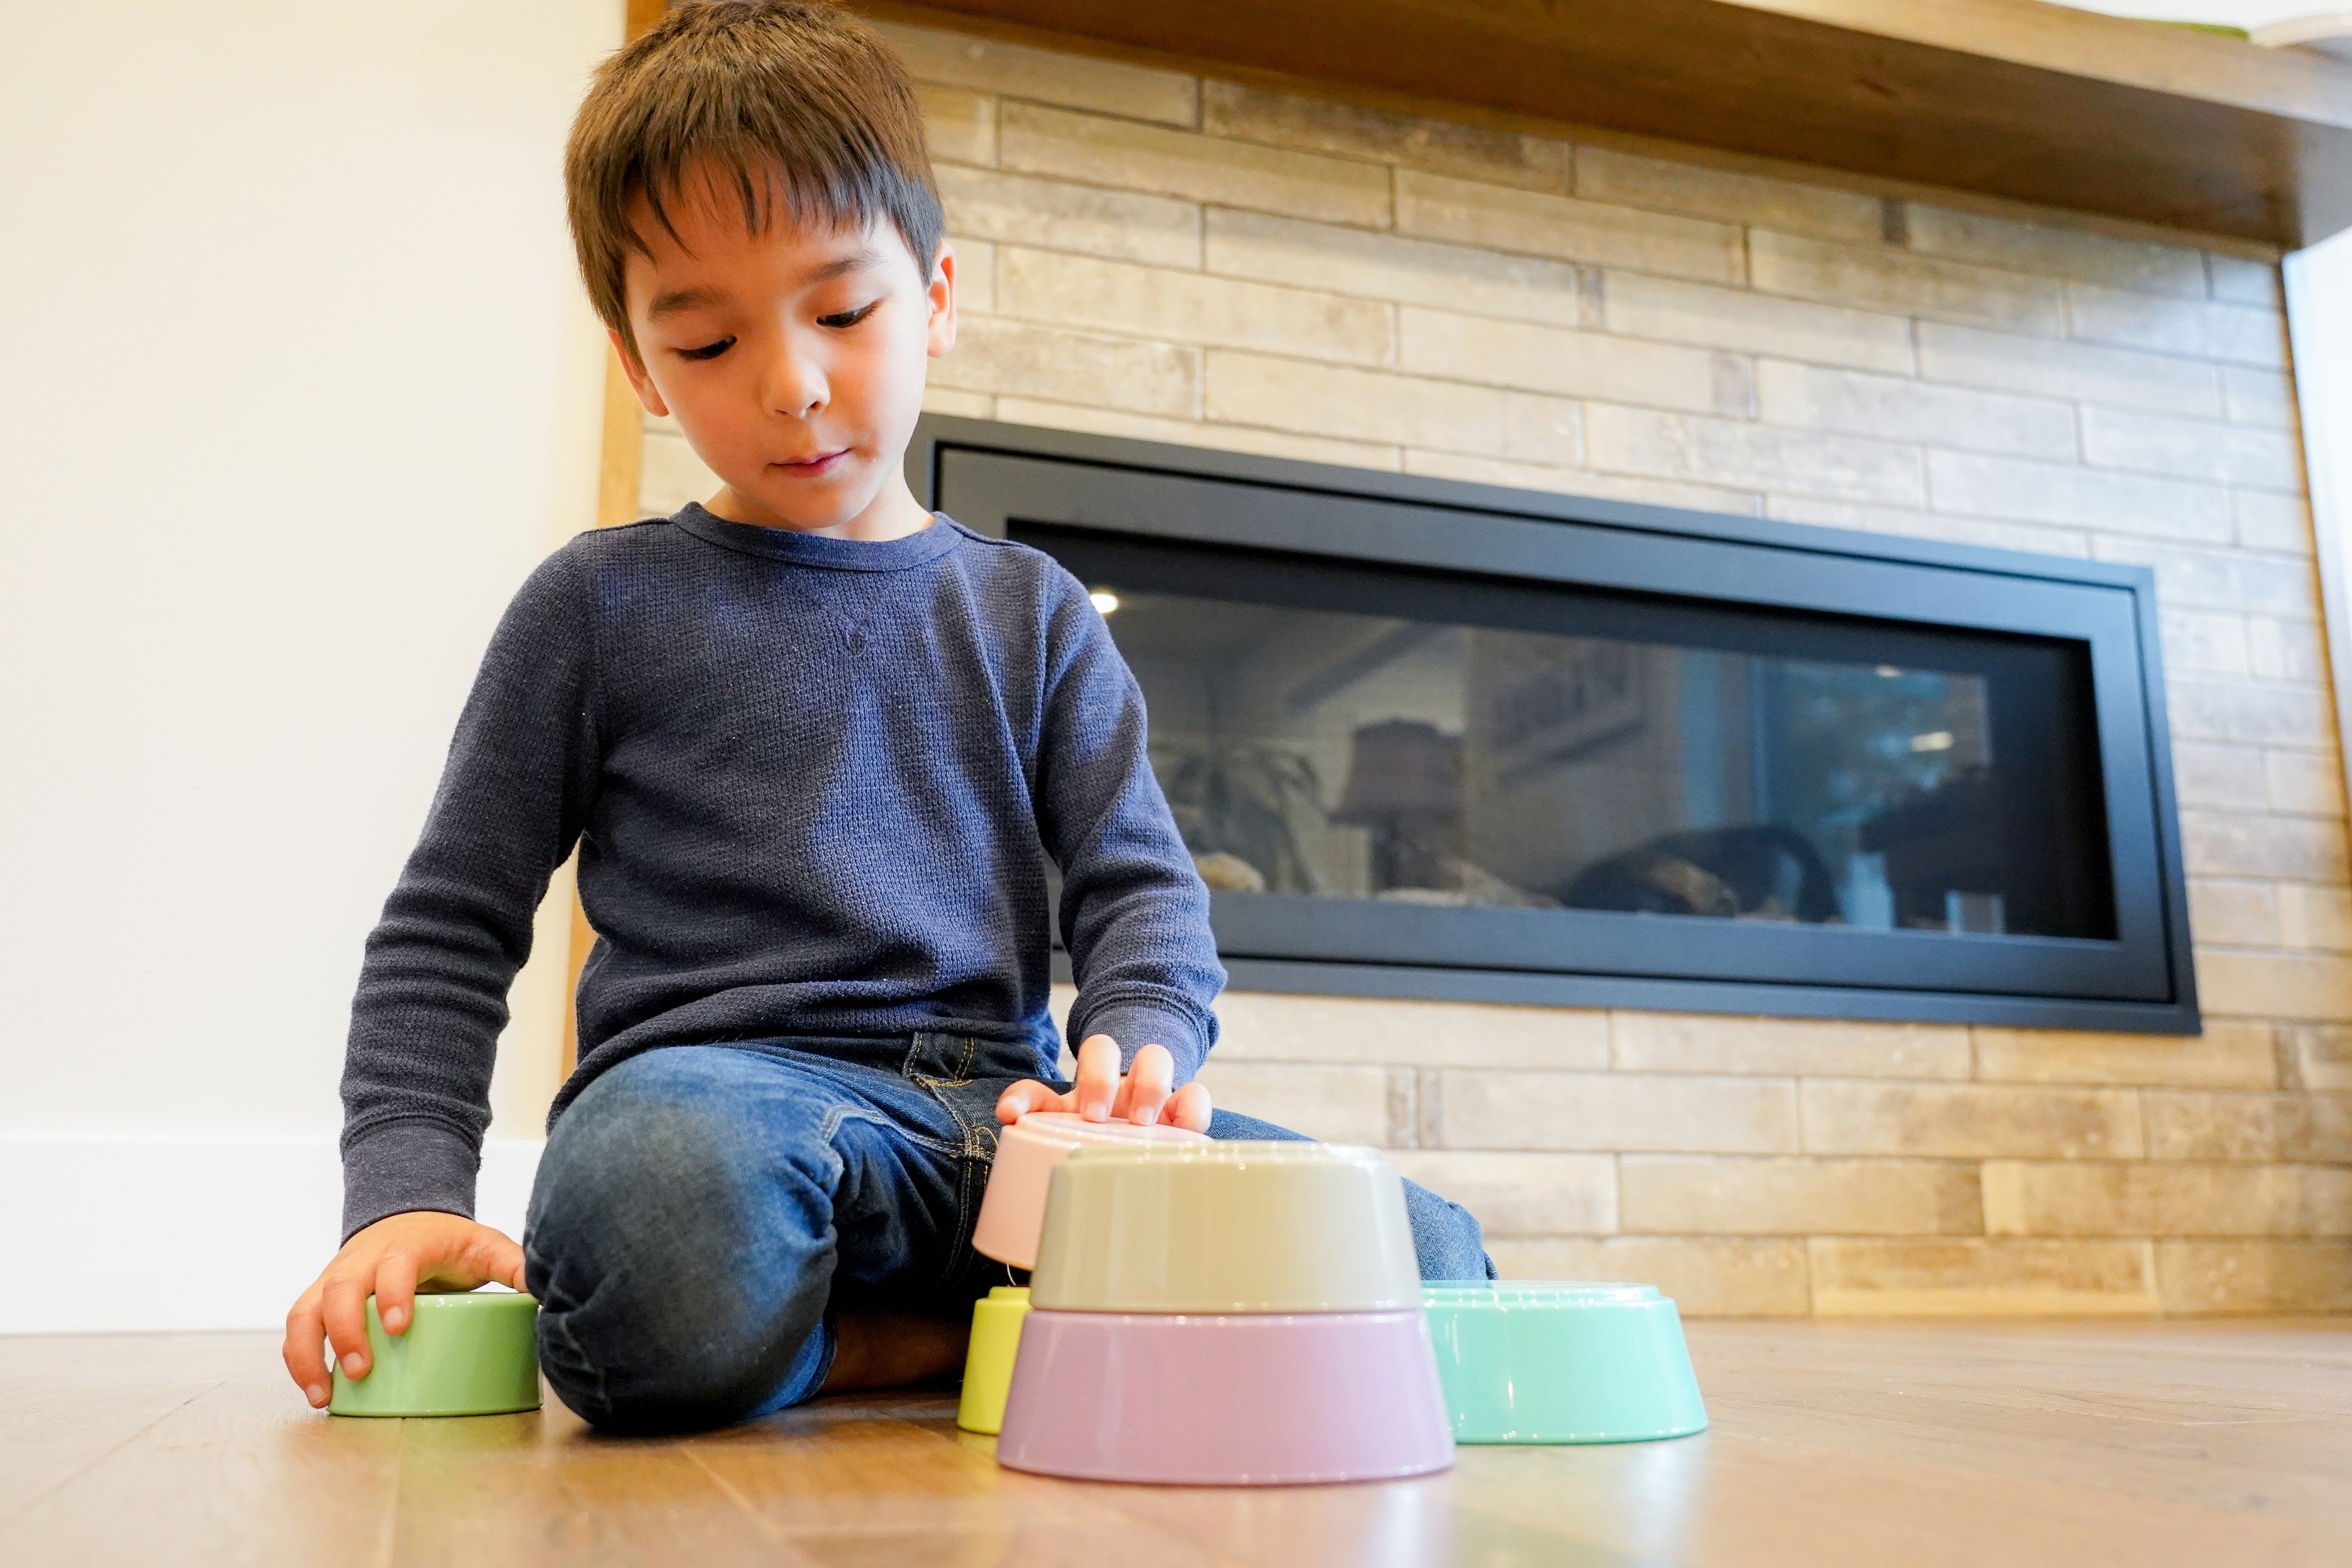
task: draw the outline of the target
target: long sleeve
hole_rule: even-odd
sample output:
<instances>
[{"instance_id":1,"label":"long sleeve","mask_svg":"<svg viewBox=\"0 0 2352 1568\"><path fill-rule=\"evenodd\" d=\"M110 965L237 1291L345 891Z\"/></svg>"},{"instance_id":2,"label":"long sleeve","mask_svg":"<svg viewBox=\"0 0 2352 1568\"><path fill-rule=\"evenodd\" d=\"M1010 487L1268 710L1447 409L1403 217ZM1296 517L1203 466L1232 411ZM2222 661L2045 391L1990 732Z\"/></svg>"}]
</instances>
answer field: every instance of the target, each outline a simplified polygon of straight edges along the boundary
<instances>
[{"instance_id":1,"label":"long sleeve","mask_svg":"<svg viewBox=\"0 0 2352 1568\"><path fill-rule=\"evenodd\" d=\"M1190 858L1149 761L1143 694L1081 585L1064 574L1067 591L1051 605L1037 784L1038 819L1043 844L1062 872L1061 919L1078 988L1066 1029L1072 1047L1098 1032L1118 1039L1125 1067L1145 1043L1160 1043L1172 1054L1179 1086L1193 1078L1217 1037L1212 1004L1226 980L1209 928L1209 895Z\"/></svg>"},{"instance_id":2,"label":"long sleeve","mask_svg":"<svg viewBox=\"0 0 2352 1568\"><path fill-rule=\"evenodd\" d=\"M422 835L368 940L354 1003L342 1080L343 1237L390 1214L422 1208L471 1215L497 1037L507 1021L507 991L530 950L534 913L551 876L581 833L597 780L596 651L592 604L576 549L553 554L522 585L494 634L464 710Z\"/></svg>"}]
</instances>

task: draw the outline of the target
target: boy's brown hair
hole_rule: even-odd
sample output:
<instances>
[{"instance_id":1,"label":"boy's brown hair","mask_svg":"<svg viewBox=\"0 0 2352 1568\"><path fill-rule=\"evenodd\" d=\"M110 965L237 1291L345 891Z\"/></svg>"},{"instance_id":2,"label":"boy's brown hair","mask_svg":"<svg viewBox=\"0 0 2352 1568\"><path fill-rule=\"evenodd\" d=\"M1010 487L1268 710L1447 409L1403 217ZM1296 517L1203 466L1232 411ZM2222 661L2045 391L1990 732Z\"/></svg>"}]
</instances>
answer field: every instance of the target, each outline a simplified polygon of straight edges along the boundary
<instances>
[{"instance_id":1,"label":"boy's brown hair","mask_svg":"<svg viewBox=\"0 0 2352 1568\"><path fill-rule=\"evenodd\" d=\"M896 226L928 281L944 226L917 101L901 63L872 32L833 5L797 0L704 0L673 6L654 27L608 58L598 69L572 126L564 159L568 213L583 279L598 316L640 357L627 317L624 283L626 254L651 250L626 220L630 202L642 192L656 220L677 238L665 205L677 200L689 170L705 165L739 193L749 229L764 232L777 194L793 223L859 226L887 220Z\"/></svg>"}]
</instances>

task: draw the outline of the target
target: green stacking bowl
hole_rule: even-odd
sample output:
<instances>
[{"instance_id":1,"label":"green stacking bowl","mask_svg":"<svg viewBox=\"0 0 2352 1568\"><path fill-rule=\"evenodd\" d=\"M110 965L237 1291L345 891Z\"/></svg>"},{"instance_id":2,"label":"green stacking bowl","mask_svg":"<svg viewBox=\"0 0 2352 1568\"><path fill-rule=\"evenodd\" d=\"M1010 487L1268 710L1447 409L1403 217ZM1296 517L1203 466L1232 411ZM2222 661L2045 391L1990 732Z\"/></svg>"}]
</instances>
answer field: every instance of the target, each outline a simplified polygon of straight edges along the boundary
<instances>
[{"instance_id":1,"label":"green stacking bowl","mask_svg":"<svg viewBox=\"0 0 2352 1568\"><path fill-rule=\"evenodd\" d=\"M371 1353L370 1370L362 1379L352 1380L337 1366L329 1409L338 1415L391 1417L446 1416L511 1413L539 1408L541 1403L535 1340L537 1301L532 1296L503 1290L464 1293L418 1293L410 1327L399 1336L386 1334L373 1295L366 1301L366 1324Z\"/></svg>"},{"instance_id":2,"label":"green stacking bowl","mask_svg":"<svg viewBox=\"0 0 2352 1568\"><path fill-rule=\"evenodd\" d=\"M1688 1436L1708 1425L1675 1304L1653 1287L1634 1284L1506 1283L1492 1285L1433 1284L1423 1287L1424 1304L1457 1442L1466 1444L1568 1444L1628 1442Z\"/></svg>"}]
</instances>

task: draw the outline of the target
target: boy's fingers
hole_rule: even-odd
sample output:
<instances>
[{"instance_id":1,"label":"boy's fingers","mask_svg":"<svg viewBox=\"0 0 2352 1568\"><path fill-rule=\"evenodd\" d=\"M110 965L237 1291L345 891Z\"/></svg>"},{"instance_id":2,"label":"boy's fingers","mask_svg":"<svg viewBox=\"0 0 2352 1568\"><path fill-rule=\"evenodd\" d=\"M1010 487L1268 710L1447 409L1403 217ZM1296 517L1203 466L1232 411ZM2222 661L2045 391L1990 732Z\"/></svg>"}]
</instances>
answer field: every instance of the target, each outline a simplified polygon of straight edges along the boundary
<instances>
[{"instance_id":1,"label":"boy's fingers","mask_svg":"<svg viewBox=\"0 0 2352 1568\"><path fill-rule=\"evenodd\" d=\"M1069 1109L1070 1098L1034 1079L1024 1079L1009 1086L1000 1097L995 1110L999 1121L1010 1124L1029 1111Z\"/></svg>"},{"instance_id":2,"label":"boy's fingers","mask_svg":"<svg viewBox=\"0 0 2352 1568\"><path fill-rule=\"evenodd\" d=\"M1161 1120L1162 1108L1170 1098L1173 1073L1172 1055L1162 1046L1149 1043L1139 1050L1120 1091L1118 1110L1133 1124L1150 1125Z\"/></svg>"},{"instance_id":3,"label":"boy's fingers","mask_svg":"<svg viewBox=\"0 0 2352 1568\"><path fill-rule=\"evenodd\" d=\"M504 1284L519 1291L523 1289L524 1255L519 1243L501 1233L486 1228L481 1239L481 1249L485 1255L480 1271L487 1279Z\"/></svg>"},{"instance_id":4,"label":"boy's fingers","mask_svg":"<svg viewBox=\"0 0 2352 1568\"><path fill-rule=\"evenodd\" d=\"M289 1314L283 1358L289 1373L314 1406L324 1405L332 1392L322 1352L323 1331L319 1292L315 1288L303 1293Z\"/></svg>"},{"instance_id":5,"label":"boy's fingers","mask_svg":"<svg viewBox=\"0 0 2352 1568\"><path fill-rule=\"evenodd\" d=\"M368 1368L364 1306L369 1286L363 1278L340 1277L325 1281L321 1294L325 1331L337 1361L350 1377L363 1377Z\"/></svg>"},{"instance_id":6,"label":"boy's fingers","mask_svg":"<svg viewBox=\"0 0 2352 1568\"><path fill-rule=\"evenodd\" d=\"M1073 1094L1077 1113L1087 1121L1101 1121L1110 1119L1120 1076L1119 1052L1116 1041L1107 1034L1088 1036L1076 1053L1076 1074Z\"/></svg>"},{"instance_id":7,"label":"boy's fingers","mask_svg":"<svg viewBox=\"0 0 2352 1568\"><path fill-rule=\"evenodd\" d=\"M413 1313L413 1300L417 1282L417 1269L414 1258L403 1251L388 1251L377 1264L373 1285L381 1319L387 1334L404 1332Z\"/></svg>"},{"instance_id":8,"label":"boy's fingers","mask_svg":"<svg viewBox=\"0 0 2352 1568\"><path fill-rule=\"evenodd\" d=\"M1183 1086L1171 1096L1163 1113L1163 1121L1204 1134L1208 1131L1213 1110L1210 1092L1204 1085L1195 1081Z\"/></svg>"}]
</instances>

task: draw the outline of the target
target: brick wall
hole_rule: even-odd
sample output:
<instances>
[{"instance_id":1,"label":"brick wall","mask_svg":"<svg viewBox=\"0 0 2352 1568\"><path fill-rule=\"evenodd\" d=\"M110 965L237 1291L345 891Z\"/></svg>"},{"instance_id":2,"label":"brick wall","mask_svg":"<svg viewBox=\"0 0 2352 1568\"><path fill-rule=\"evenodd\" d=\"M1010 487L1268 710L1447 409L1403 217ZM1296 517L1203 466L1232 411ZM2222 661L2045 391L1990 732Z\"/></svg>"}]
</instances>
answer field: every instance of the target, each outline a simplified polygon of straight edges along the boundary
<instances>
[{"instance_id":1,"label":"brick wall","mask_svg":"<svg viewBox=\"0 0 2352 1568\"><path fill-rule=\"evenodd\" d=\"M2238 1311L2352 1307L2352 887L2276 269L2269 261L1717 168L1692 160L1410 116L952 34L891 26L922 89L963 285L961 344L935 368L929 406L954 414L2150 565L2158 574L2206 1033L2190 1039L1229 994L1210 1083L1222 1101L1323 1136L1387 1145L1408 1173L1471 1205L1509 1274L1653 1279L1696 1313ZM662 513L713 487L674 430L646 435L645 509Z\"/></svg>"}]
</instances>

